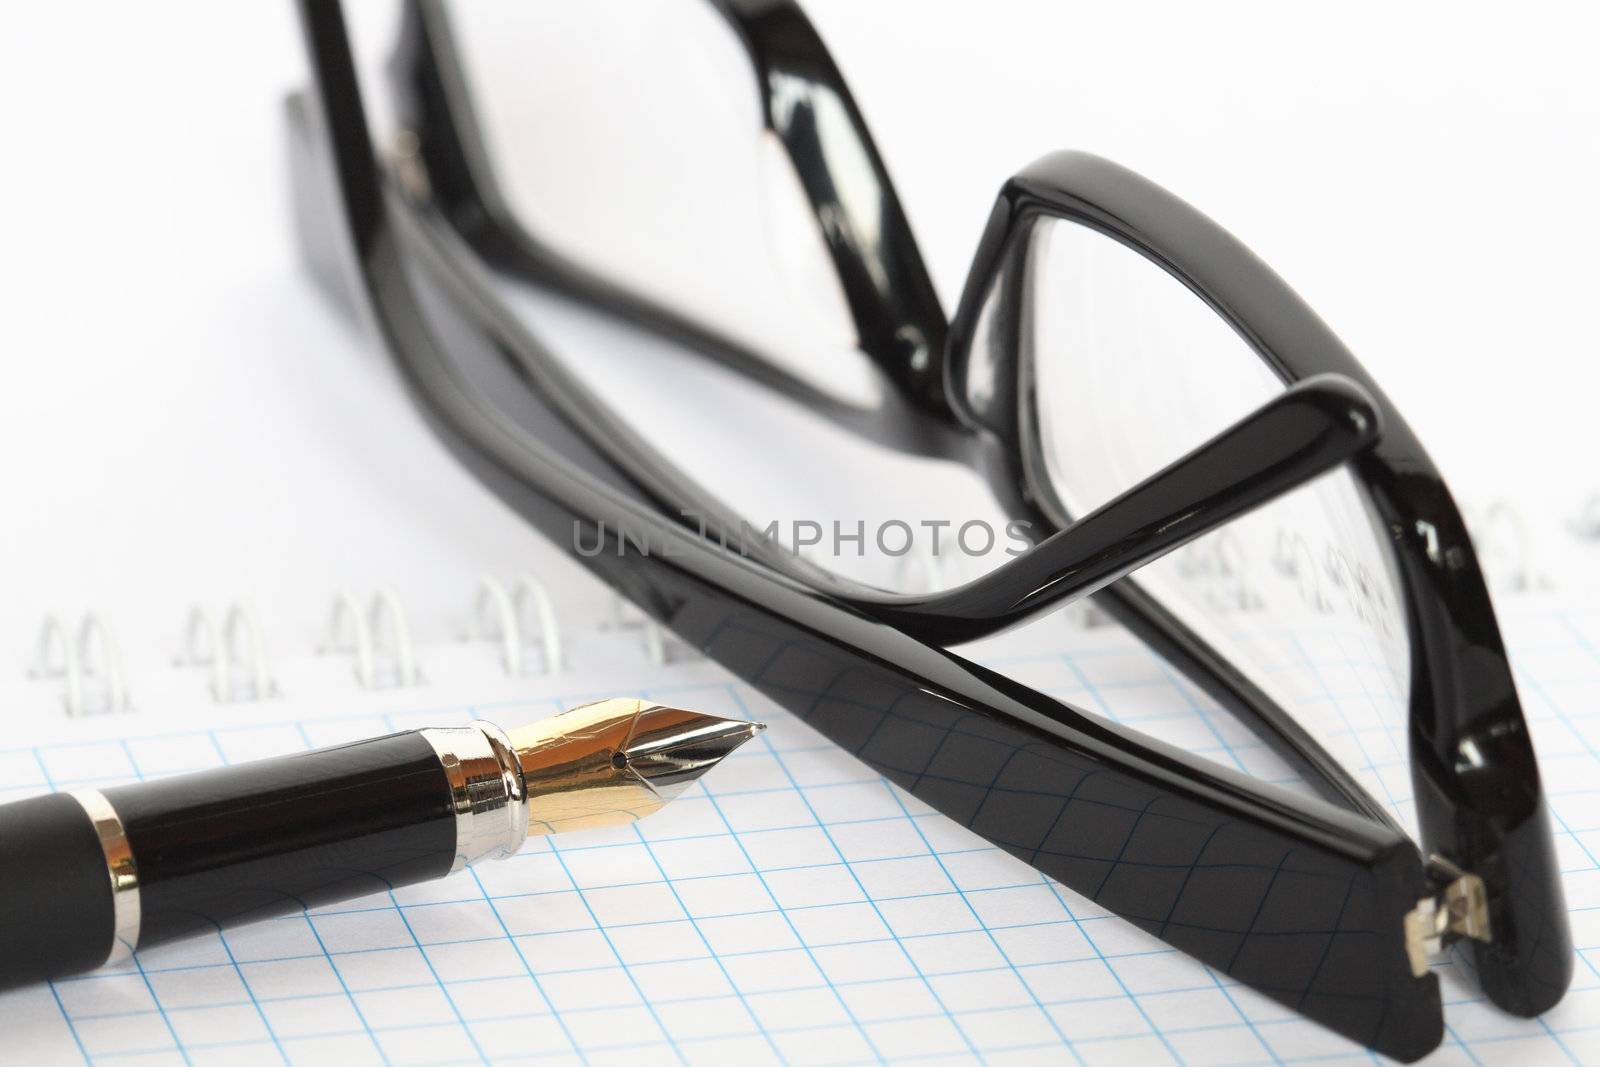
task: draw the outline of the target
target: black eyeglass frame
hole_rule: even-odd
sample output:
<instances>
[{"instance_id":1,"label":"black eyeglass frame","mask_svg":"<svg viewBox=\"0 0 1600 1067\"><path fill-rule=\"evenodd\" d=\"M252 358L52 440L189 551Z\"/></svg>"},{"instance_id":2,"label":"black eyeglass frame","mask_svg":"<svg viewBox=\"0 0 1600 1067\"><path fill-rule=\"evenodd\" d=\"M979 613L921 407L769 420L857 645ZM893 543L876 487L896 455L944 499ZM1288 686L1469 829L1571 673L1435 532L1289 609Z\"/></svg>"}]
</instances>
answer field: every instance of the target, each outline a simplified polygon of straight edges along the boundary
<instances>
[{"instance_id":1,"label":"black eyeglass frame","mask_svg":"<svg viewBox=\"0 0 1600 1067\"><path fill-rule=\"evenodd\" d=\"M559 542L576 522L611 515L619 555L585 562L664 617L675 629L816 725L819 705L839 696L775 684L758 657L718 646L720 628L703 629L704 613L720 611L767 635L763 647L802 648L903 695L935 692L1016 741L1019 753L1042 743L1056 760L1093 753L1128 781L1161 785L1201 811L1225 811L1271 840L1280 833L1325 859L1334 856L1391 909L1428 893L1417 852L1381 810L1359 820L1244 779L1057 704L926 643L924 617L881 621L893 606L851 602L749 561L734 560L593 478L506 419L483 416L483 399L448 383L461 367L435 339L404 260L425 255L419 211L386 185L372 159L338 14L308 3L304 11L320 86L311 111L297 112L303 167L339 163L334 173L302 175L303 199L322 197L349 228L370 307L424 409L468 465ZM1354 400L1376 397L1383 435L1354 462L1358 478L1396 535L1418 675L1413 684L1413 761L1426 845L1485 877L1493 892L1496 944L1475 945L1485 989L1497 1003L1524 1014L1544 1010L1564 989L1571 957L1538 778L1486 593L1454 506L1421 448L1351 356L1274 274L1207 219L1132 173L1091 157L1068 155L1034 166L1007 185L977 255L968 290L950 327L950 364L929 360L956 388L906 387L913 406L937 416L943 408L998 441L1013 485L1029 486L1024 421L972 405L961 389L977 307L1023 246L1027 225L1045 213L1088 224L1156 261L1208 301L1291 383L1331 369L1361 386ZM1396 928L1379 923L1366 933L1387 944L1361 972L1382 988L1381 1011L1359 1018L1307 987L1290 996L1259 975L1241 978L1351 1036L1406 1059L1438 1042L1437 986L1395 969ZM1294 724L1142 591L1124 581L1099 593L1112 611L1225 702L1282 734ZM923 769L915 774L888 755L850 742L847 722L823 731L938 809L961 816ZM1246 968L1125 903L1107 906L1228 973ZM739 17L804 21L792 4L727 5ZM1046 870L1048 863L997 826L984 835ZM1467 774L1453 756L1469 741L1494 758ZM1463 675L1491 696L1487 710L1462 699ZM1404 523L1431 522L1436 559ZM674 544L674 555L626 550L635 532L644 544ZM608 301L577 285L569 293L604 308ZM1057 877L1083 892L1083 880L1058 865ZM903 383L915 369L909 362L888 375ZM653 313L635 313L631 320L656 329ZM792 55L800 36L778 34ZM1024 503L1048 517L1049 501ZM687 340L671 324L656 331ZM1485 652L1500 670L1482 671ZM808 65L838 75L830 62ZM460 263L435 264L447 275Z\"/></svg>"},{"instance_id":2,"label":"black eyeglass frame","mask_svg":"<svg viewBox=\"0 0 1600 1067\"><path fill-rule=\"evenodd\" d=\"M1480 979L1492 1000L1509 1011L1534 1015L1554 1004L1570 980L1571 956L1547 948L1570 943L1538 771L1489 596L1463 521L1442 478L1396 409L1342 343L1282 279L1221 227L1135 172L1082 153L1061 153L1037 162L1005 185L974 259L967 287L948 328L885 165L837 67L798 5L787 0L712 0L750 56L758 84L767 87L765 121L785 146L818 218L847 221L821 226L866 351L906 403L924 415L922 433L905 433L900 412L875 412L864 429L873 439L932 456L960 451L931 430L947 412L993 436L962 458L979 469L1006 468L991 480L1014 516L1048 519L1046 528L1067 529L1072 520L1053 493L1031 423L1038 407L1020 399L1022 295L1028 232L1041 217L1067 218L1120 242L1161 266L1214 308L1288 385L1331 372L1358 383L1378 402L1384 440L1356 465L1357 481L1396 549L1414 653L1411 695L1414 781L1424 848L1484 877L1494 904L1495 943L1474 945ZM503 269L668 336L780 387L859 430L860 420L731 340L616 283L597 278L527 232L498 190L441 0L411 0L394 67L401 112L417 135L442 210L479 252ZM1393 819L1245 675L1137 585L1123 581L1099 594L1108 611L1232 710L1293 741L1293 757L1360 812L1389 822ZM836 97L853 126L849 133L877 179L877 258L870 262L832 181L813 115L792 105L796 83ZM1002 293L994 339L1004 347L987 361L1003 378L975 391L969 377L978 315L994 290ZM893 620L937 641L982 636L979 630L937 633L896 615ZM1487 774L1515 780L1479 786L1486 772L1463 753L1496 751ZM967 600L969 618L993 616L992 597ZM777 107L775 76L783 78L786 107ZM1027 487L1006 501L1005 485Z\"/></svg>"},{"instance_id":3,"label":"black eyeglass frame","mask_svg":"<svg viewBox=\"0 0 1600 1067\"><path fill-rule=\"evenodd\" d=\"M1005 184L968 277L1002 277L1026 248L1030 229L1044 218L1064 218L1112 238L1161 266L1220 314L1288 387L1328 373L1359 384L1375 402L1384 433L1350 463L1351 474L1394 553L1412 650L1409 726L1413 786L1424 853L1482 877L1488 890L1493 941L1472 941L1478 978L1490 1000L1515 1014L1536 1015L1557 1003L1570 981L1573 963L1567 916L1539 770L1487 587L1461 513L1437 469L1398 411L1346 347L1282 279L1227 231L1170 193L1130 170L1082 153L1063 153L1039 160ZM1071 522L1066 507L1051 492L1033 416L1038 405L1022 402L1009 418L986 418L957 383L957 404L963 412L1009 442L1042 510L1057 523ZM1112 613L1161 652L1176 642L1205 644L1154 597L1127 581L1110 589ZM1208 647L1194 647L1186 658L1209 662L1224 683L1204 686L1214 692L1236 690L1263 718L1275 717L1271 699ZM969 286L952 321L952 381L964 381L982 295ZM1016 378L984 389L1000 396L1020 394ZM1027 360L994 362L1005 374L1023 373ZM1021 302L1024 286L1000 287L1008 300ZM1024 310L1014 302L998 317L1019 320ZM1366 813L1390 819L1374 800Z\"/></svg>"}]
</instances>

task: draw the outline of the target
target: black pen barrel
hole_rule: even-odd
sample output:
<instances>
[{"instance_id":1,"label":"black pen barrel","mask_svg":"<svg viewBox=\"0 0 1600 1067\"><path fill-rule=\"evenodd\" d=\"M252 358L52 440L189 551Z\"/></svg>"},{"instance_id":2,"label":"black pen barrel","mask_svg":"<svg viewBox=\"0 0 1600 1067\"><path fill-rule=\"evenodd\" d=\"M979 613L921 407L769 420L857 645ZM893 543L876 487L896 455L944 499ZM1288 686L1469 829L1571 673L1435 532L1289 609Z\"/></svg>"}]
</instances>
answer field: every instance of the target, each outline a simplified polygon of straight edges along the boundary
<instances>
[{"instance_id":1,"label":"black pen barrel","mask_svg":"<svg viewBox=\"0 0 1600 1067\"><path fill-rule=\"evenodd\" d=\"M514 854L534 834L614 826L657 810L763 727L627 697L590 703L508 733L489 722L417 730L298 754L99 790L82 789L0 805L0 989L64 976L124 960L141 948L445 876L468 863Z\"/></svg>"},{"instance_id":2,"label":"black pen barrel","mask_svg":"<svg viewBox=\"0 0 1600 1067\"><path fill-rule=\"evenodd\" d=\"M107 789L103 793L120 818L137 870L141 911L139 947L439 877L450 871L455 851L455 824L449 784L437 751L420 732L409 732L237 766Z\"/></svg>"},{"instance_id":3,"label":"black pen barrel","mask_svg":"<svg viewBox=\"0 0 1600 1067\"><path fill-rule=\"evenodd\" d=\"M74 796L60 793L0 805L0 989L87 970L101 965L109 955L114 931L112 892L106 858L90 818Z\"/></svg>"},{"instance_id":4,"label":"black pen barrel","mask_svg":"<svg viewBox=\"0 0 1600 1067\"><path fill-rule=\"evenodd\" d=\"M484 736L468 729L416 731L148 782L35 798L0 806L0 989L87 970L154 944L443 876L456 866L460 763L439 743L439 737Z\"/></svg>"}]
</instances>

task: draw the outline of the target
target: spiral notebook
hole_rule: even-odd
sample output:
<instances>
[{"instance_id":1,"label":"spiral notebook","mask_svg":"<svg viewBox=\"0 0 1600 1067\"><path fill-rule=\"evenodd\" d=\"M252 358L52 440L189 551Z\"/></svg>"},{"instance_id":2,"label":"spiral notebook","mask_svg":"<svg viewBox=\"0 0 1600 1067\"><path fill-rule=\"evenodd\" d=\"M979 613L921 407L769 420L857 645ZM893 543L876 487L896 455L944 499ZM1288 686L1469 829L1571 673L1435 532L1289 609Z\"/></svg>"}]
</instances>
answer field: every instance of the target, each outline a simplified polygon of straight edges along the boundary
<instances>
[{"instance_id":1,"label":"spiral notebook","mask_svg":"<svg viewBox=\"0 0 1600 1067\"><path fill-rule=\"evenodd\" d=\"M279 656L244 608L195 609L174 631L171 663L121 663L111 619L54 617L42 625L32 670L3 683L7 736L0 753L0 800L69 786L98 786L226 764L407 728L485 718L508 725L599 696L634 694L767 722L771 728L660 814L627 829L531 841L521 855L421 885L143 952L126 965L0 996L0 1061L38 1063L724 1063L847 1064L883 1062L1288 1063L1371 1059L1365 1052L1167 947L931 811L738 681L622 607L600 626L566 627L536 582L483 583L457 623L460 641L419 643L396 595L334 597L323 639ZM1535 1021L1511 1019L1486 1004L1453 956L1440 960L1449 1029L1437 1063L1600 1063L1600 611L1537 592L1501 597L1504 622L1551 797L1579 957L1574 988L1560 1008ZM1292 776L1255 738L1128 636L1080 610L969 650L974 657L1062 698L1265 778L1292 783ZM1399 725L1355 721L1365 703L1327 689L1366 780L1406 818L1409 789Z\"/></svg>"}]
</instances>

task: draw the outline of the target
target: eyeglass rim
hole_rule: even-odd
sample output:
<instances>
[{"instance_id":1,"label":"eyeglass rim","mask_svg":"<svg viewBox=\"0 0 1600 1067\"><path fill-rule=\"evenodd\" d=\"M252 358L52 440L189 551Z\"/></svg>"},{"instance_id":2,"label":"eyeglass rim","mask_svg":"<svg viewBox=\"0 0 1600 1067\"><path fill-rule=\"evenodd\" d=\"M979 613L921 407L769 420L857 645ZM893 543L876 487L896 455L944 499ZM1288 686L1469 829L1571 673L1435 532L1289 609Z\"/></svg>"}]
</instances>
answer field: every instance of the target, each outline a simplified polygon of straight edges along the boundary
<instances>
[{"instance_id":1,"label":"eyeglass rim","mask_svg":"<svg viewBox=\"0 0 1600 1067\"><path fill-rule=\"evenodd\" d=\"M1492 613L1489 617L1492 625ZM1548 836L1547 831L1545 837L1546 837L1546 841L1548 841ZM1420 453L1420 447L1416 450ZM1564 911L1561 913L1564 918ZM1493 995L1493 993L1491 990L1491 995ZM1569 966L1570 964L1570 958L1569 960ZM1146 612L1147 615L1150 613ZM1442 482L1441 484L1441 489L1442 487ZM1480 577L1480 582L1481 580L1481 575ZM1530 757L1531 755L1531 750L1530 752ZM1541 801L1541 806L1542 804L1542 799ZM1351 362L1352 362L1353 365L1353 359ZM1503 657L1503 653L1502 651L1502 655ZM1358 368L1357 368L1358 370L1360 369ZM1392 404L1391 407L1392 409ZM1517 828L1512 828L1515 829ZM1569 955L1570 957L1570 952ZM1113 599L1115 599L1114 597ZM1515 1010L1514 1008L1513 1010ZM1425 457L1424 458L1425 460ZM1531 767L1531 764L1530 765ZM1536 782L1536 779L1535 780Z\"/></svg>"},{"instance_id":2,"label":"eyeglass rim","mask_svg":"<svg viewBox=\"0 0 1600 1067\"><path fill-rule=\"evenodd\" d=\"M838 197L826 156L814 139L776 119L788 110L778 104L772 74L794 72L815 92L827 92L839 101L858 154L870 164L874 195L866 199L881 206L881 217L873 220L885 261L868 263L862 245L842 238L838 225L822 231L855 328L875 374L880 408L866 411L781 368L746 343L627 284L586 267L525 226L502 189L444 0L403 0L400 37L388 67L397 116L413 135L430 179L429 194L477 253L489 263L710 357L820 413L860 437L902 451L972 462L973 439L954 420L944 393L943 358L948 324L887 168L841 73L801 7L789 0L707 0L748 55L765 124L781 142L802 181L814 217L851 220L853 210ZM922 337L929 361L919 366L901 337L906 333ZM885 292L872 278L893 280Z\"/></svg>"},{"instance_id":3,"label":"eyeglass rim","mask_svg":"<svg viewBox=\"0 0 1600 1067\"><path fill-rule=\"evenodd\" d=\"M1486 990L1506 1009L1530 1015L1556 1002L1571 974L1550 958L1569 937L1510 934L1563 927L1565 914L1542 785L1480 567L1446 485L1395 408L1349 352L1286 283L1218 225L1150 181L1109 162L1079 153L1047 157L1015 177L1001 192L948 331L890 177L839 69L797 3L786 0L710 0L748 52L760 85L774 69L798 69L841 99L873 172L889 223L884 244L911 280L909 298L893 310L924 333L948 338L927 374L904 392L907 409L950 431L914 442L904 431L904 411L854 419L854 431L922 454L964 452L969 462L1010 467L1010 477L990 480L999 493L1007 485L1031 487L1031 495L1010 499L1008 510L1037 511L1051 490L1026 465L1037 445L1025 432L1029 411L1013 406L978 413L964 389L979 299L1016 250L1016 229L996 228L995 219L1058 187L1080 221L1142 252L1204 298L1290 383L1327 371L1346 375L1381 397L1387 439L1352 470L1360 491L1388 521L1409 530L1425 521L1444 536L1457 567L1447 576L1420 560L1414 537L1402 537L1396 552L1408 589L1405 608L1414 667L1410 719L1425 751L1411 758L1425 850L1449 857L1469 869L1520 867L1533 900L1501 919L1508 943L1475 948ZM479 133L442 0L408 0L409 39L396 54L395 72L403 113L427 118L423 150L454 175L443 193L459 197L456 214L476 214L482 250L499 256L535 265L556 289L610 309L798 396L803 383L784 381L768 362L706 328L602 279L598 283L522 230L499 191ZM1391 816L1262 689L1133 580L1095 594L1106 610L1263 735L1275 747L1356 810L1385 821ZM1467 789L1454 769L1475 722L1515 739L1498 763L1519 770L1521 789L1512 805L1485 805L1480 792ZM852 249L834 246L854 312L881 312L861 285ZM892 382L909 382L901 356L878 346L870 353ZM827 164L792 136L784 140L801 174ZM1489 663L1488 684L1467 688L1466 650ZM962 424L983 426L978 444L960 442ZM1001 372L1016 375L1020 360L995 361ZM1018 392L1002 383L991 392L1012 399Z\"/></svg>"},{"instance_id":4,"label":"eyeglass rim","mask_svg":"<svg viewBox=\"0 0 1600 1067\"><path fill-rule=\"evenodd\" d=\"M1572 949L1549 814L1532 744L1484 576L1464 521L1442 476L1396 407L1343 343L1286 282L1223 227L1149 179L1111 161L1083 152L1059 152L1042 158L1010 179L999 194L951 326L950 378L957 411L1008 442L999 454L1016 458L1015 477L1026 480L1038 498L1050 494L1036 432L1029 434L1029 404L995 418L973 402L968 379L978 318L991 286L1009 270L1015 272L1032 228L1042 219L1057 218L1083 225L1147 258L1206 302L1288 386L1328 372L1358 383L1373 396L1385 429L1379 441L1349 465L1353 482L1390 537L1384 542L1398 569L1412 660L1408 736L1422 850L1484 877L1491 888L1495 941L1472 943L1480 980L1493 1002L1515 1014L1536 1015L1557 1003L1571 978ZM1100 594L1110 611L1163 652L1225 662L1133 577ZM1252 714L1276 719L1285 712L1236 669L1231 684ZM1022 360L991 361L984 373L1011 376L983 387L994 395L1015 396ZM1490 774L1515 780L1515 789L1483 789L1477 781ZM1495 750L1487 768L1480 753Z\"/></svg>"}]
</instances>

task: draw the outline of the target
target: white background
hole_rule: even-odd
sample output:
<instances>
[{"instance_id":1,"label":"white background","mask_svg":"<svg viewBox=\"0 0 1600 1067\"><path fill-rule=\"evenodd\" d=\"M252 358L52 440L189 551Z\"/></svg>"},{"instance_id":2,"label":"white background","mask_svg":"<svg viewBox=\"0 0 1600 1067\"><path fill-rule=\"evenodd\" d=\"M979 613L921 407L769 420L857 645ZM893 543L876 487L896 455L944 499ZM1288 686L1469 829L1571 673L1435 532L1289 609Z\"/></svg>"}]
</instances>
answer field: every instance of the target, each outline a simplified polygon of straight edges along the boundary
<instances>
[{"instance_id":1,"label":"white background","mask_svg":"<svg viewBox=\"0 0 1600 1067\"><path fill-rule=\"evenodd\" d=\"M370 345L331 313L301 275L288 224L280 98L302 78L299 36L288 4L60 5L18 7L0 41L0 98L7 144L0 194L7 387L1 392L0 663L21 663L41 612L99 607L115 620L130 658L171 654L187 602L251 598L280 646L304 647L334 589L395 585L424 621L463 615L477 573L539 569L569 606L592 597L592 587L482 491L428 438ZM1284 275L1349 344L1406 413L1465 500L1516 499L1536 517L1558 525L1600 484L1594 465L1600 226L1600 65L1595 64L1596 9L1582 4L1276 4L816 3L808 6L870 121L947 307L954 301L995 191L1007 174L1056 147L1087 148L1144 172L1221 221ZM362 5L362 23L382 24L385 5Z\"/></svg>"}]
</instances>

